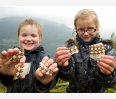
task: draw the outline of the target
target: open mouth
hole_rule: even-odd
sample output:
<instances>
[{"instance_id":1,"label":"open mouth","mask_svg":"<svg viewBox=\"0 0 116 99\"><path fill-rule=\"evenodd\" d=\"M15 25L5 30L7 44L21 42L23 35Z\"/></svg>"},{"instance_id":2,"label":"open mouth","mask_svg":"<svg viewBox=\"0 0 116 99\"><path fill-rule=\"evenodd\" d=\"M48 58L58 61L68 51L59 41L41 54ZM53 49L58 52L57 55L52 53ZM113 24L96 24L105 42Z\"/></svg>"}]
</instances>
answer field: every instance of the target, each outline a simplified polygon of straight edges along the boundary
<instances>
[{"instance_id":1,"label":"open mouth","mask_svg":"<svg viewBox=\"0 0 116 99\"><path fill-rule=\"evenodd\" d=\"M25 46L29 47L33 45L33 43L25 43Z\"/></svg>"}]
</instances>

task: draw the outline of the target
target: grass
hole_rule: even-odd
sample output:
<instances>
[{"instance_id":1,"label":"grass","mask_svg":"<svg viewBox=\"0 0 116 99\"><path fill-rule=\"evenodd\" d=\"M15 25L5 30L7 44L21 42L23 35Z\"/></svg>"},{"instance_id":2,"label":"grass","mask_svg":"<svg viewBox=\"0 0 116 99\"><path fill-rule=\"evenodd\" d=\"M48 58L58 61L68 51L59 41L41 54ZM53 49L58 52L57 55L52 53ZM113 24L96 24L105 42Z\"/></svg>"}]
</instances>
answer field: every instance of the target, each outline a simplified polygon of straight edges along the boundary
<instances>
[{"instance_id":1,"label":"grass","mask_svg":"<svg viewBox=\"0 0 116 99\"><path fill-rule=\"evenodd\" d=\"M114 86L113 86L110 88L108 88L108 92L111 93L116 93L116 85Z\"/></svg>"},{"instance_id":2,"label":"grass","mask_svg":"<svg viewBox=\"0 0 116 99\"><path fill-rule=\"evenodd\" d=\"M61 80L59 80L55 87L51 90L49 91L52 93L66 93L66 88L68 84L69 83ZM110 88L108 88L108 93L116 93L116 85L114 86L113 86ZM5 93L6 92L6 88L1 84L0 85L0 93Z\"/></svg>"},{"instance_id":3,"label":"grass","mask_svg":"<svg viewBox=\"0 0 116 99\"><path fill-rule=\"evenodd\" d=\"M65 93L66 92L66 88L68 84L69 83L64 81L60 80L59 81L56 85L50 92L53 93ZM108 88L108 93L116 93L116 85L114 86L113 86L110 88Z\"/></svg>"},{"instance_id":4,"label":"grass","mask_svg":"<svg viewBox=\"0 0 116 99\"><path fill-rule=\"evenodd\" d=\"M65 93L66 92L66 88L68 84L68 82L64 82L60 83L57 83L55 87L49 92L53 93Z\"/></svg>"},{"instance_id":5,"label":"grass","mask_svg":"<svg viewBox=\"0 0 116 99\"><path fill-rule=\"evenodd\" d=\"M0 82L0 93L5 93L6 91L6 87L4 87Z\"/></svg>"}]
</instances>

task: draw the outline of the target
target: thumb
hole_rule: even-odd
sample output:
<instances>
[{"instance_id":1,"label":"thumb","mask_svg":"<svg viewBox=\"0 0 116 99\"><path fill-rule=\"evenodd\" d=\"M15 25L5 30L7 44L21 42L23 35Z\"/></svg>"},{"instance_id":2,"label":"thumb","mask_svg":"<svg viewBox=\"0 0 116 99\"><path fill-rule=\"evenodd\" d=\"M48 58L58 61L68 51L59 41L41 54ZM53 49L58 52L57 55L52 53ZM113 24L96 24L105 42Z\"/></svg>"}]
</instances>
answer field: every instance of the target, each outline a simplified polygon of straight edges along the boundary
<instances>
[{"instance_id":1,"label":"thumb","mask_svg":"<svg viewBox=\"0 0 116 99\"><path fill-rule=\"evenodd\" d=\"M67 60L64 64L65 67L69 65L69 62Z\"/></svg>"},{"instance_id":2,"label":"thumb","mask_svg":"<svg viewBox=\"0 0 116 99\"><path fill-rule=\"evenodd\" d=\"M24 56L20 59L20 63L25 63L26 59L26 57Z\"/></svg>"},{"instance_id":3,"label":"thumb","mask_svg":"<svg viewBox=\"0 0 116 99\"><path fill-rule=\"evenodd\" d=\"M40 67L36 70L35 74L37 78L43 77L44 76L42 72L41 73L41 68Z\"/></svg>"}]
</instances>

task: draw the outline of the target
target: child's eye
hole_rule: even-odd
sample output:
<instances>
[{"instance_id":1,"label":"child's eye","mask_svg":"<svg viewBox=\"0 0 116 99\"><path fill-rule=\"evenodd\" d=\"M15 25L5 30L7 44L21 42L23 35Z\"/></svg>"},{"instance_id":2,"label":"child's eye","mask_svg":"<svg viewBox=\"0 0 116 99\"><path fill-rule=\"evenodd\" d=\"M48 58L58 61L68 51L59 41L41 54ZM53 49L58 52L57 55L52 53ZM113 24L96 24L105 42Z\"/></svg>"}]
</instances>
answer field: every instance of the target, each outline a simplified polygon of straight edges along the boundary
<instances>
[{"instance_id":1,"label":"child's eye","mask_svg":"<svg viewBox=\"0 0 116 99\"><path fill-rule=\"evenodd\" d=\"M38 36L34 34L30 35L33 37L37 37Z\"/></svg>"},{"instance_id":2,"label":"child's eye","mask_svg":"<svg viewBox=\"0 0 116 99\"><path fill-rule=\"evenodd\" d=\"M23 38L24 37L28 36L26 34L22 34Z\"/></svg>"}]
</instances>

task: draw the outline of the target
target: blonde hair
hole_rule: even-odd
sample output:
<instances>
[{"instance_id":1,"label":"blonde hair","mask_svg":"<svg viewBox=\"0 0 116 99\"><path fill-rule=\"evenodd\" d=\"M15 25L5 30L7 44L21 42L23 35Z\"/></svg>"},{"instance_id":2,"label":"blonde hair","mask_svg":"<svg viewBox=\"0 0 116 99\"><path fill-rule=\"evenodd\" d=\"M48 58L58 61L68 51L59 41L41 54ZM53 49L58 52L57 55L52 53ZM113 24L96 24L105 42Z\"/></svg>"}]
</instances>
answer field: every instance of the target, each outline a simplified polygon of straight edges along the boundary
<instances>
[{"instance_id":1,"label":"blonde hair","mask_svg":"<svg viewBox=\"0 0 116 99\"><path fill-rule=\"evenodd\" d=\"M18 37L20 32L20 31L23 26L28 25L34 25L38 28L39 40L39 44L41 42L42 38L42 30L41 26L37 21L30 18L31 19L26 19L22 21L19 25L18 30Z\"/></svg>"},{"instance_id":2,"label":"blonde hair","mask_svg":"<svg viewBox=\"0 0 116 99\"><path fill-rule=\"evenodd\" d=\"M83 9L81 10L77 13L75 17L74 22L75 30L76 28L76 24L77 20L82 19L80 20L91 18L95 21L96 25L96 28L98 32L99 30L99 26L100 28L99 21L97 14L92 10L88 9Z\"/></svg>"}]
</instances>

